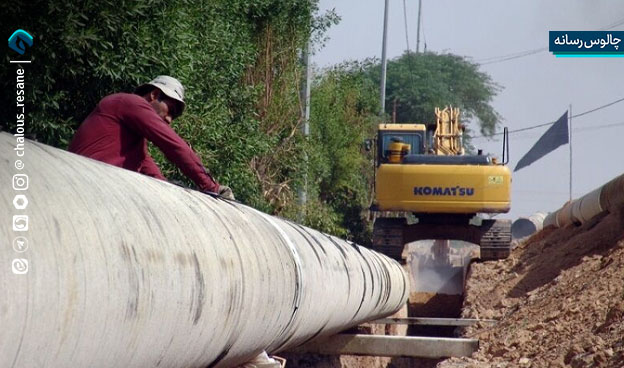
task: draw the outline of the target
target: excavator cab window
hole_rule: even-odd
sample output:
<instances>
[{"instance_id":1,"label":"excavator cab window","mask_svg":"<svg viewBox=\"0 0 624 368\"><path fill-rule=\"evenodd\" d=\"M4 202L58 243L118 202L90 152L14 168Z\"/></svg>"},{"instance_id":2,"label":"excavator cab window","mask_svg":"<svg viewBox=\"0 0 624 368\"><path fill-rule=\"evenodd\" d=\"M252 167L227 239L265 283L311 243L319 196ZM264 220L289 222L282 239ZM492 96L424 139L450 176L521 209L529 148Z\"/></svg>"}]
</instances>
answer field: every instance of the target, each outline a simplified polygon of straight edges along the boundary
<instances>
[{"instance_id":1,"label":"excavator cab window","mask_svg":"<svg viewBox=\"0 0 624 368\"><path fill-rule=\"evenodd\" d=\"M422 154L424 149L424 144L423 135L421 132L389 131L379 132L379 140L378 144L379 150L379 163L386 163L389 161L390 151L390 144L393 142L401 142L409 145L410 149L408 154Z\"/></svg>"}]
</instances>

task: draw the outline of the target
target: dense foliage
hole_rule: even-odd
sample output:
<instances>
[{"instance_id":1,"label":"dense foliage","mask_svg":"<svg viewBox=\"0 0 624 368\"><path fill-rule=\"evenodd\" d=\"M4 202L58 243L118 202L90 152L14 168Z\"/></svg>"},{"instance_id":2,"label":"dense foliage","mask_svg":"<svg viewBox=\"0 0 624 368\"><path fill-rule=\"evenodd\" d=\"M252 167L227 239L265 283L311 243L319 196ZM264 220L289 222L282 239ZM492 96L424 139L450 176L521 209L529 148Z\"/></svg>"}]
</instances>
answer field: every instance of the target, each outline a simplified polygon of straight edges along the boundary
<instances>
[{"instance_id":1,"label":"dense foliage","mask_svg":"<svg viewBox=\"0 0 624 368\"><path fill-rule=\"evenodd\" d=\"M365 68L372 66L370 62L341 64L325 71L315 81L312 92L310 128L310 139L307 151L309 158L309 171L308 190L312 197L307 209L307 225L352 239L361 244L370 244L370 227L364 217L363 209L370 207L374 170L371 153L363 149L363 140L374 136L376 124L380 119L376 116L379 109L379 99L378 88L364 73Z\"/></svg>"},{"instance_id":2,"label":"dense foliage","mask_svg":"<svg viewBox=\"0 0 624 368\"><path fill-rule=\"evenodd\" d=\"M168 74L180 79L186 88L188 110L173 126L192 145L218 180L232 186L240 199L266 210L279 198L274 189L299 171L291 159L269 164L273 155L286 151L298 151L285 157L299 158L301 147L294 148L290 138L300 119L298 92L300 68L298 55L313 29L327 27L327 18L312 19L317 3L303 0L220 0L207 2L150 0L141 2L104 0L84 1L34 1L21 6L3 5L2 34L10 34L16 28L26 28L35 38L35 44L30 50L33 61L27 68L27 82L30 89L28 130L34 138L52 145L66 147L75 129L101 98L108 94L121 91L132 92L134 88L160 74ZM166 177L186 180L153 149ZM6 67L1 74L3 83L14 79L14 70ZM2 110L1 121L11 122L13 111ZM13 90L9 85L4 91Z\"/></svg>"},{"instance_id":3,"label":"dense foliage","mask_svg":"<svg viewBox=\"0 0 624 368\"><path fill-rule=\"evenodd\" d=\"M309 38L318 46L324 41L324 31L339 19L331 12L318 15L317 0L219 0L207 2L150 0L140 1L65 1L32 1L19 6L0 4L0 28L6 36L21 27L35 36L35 43L25 56L34 62L26 67L28 119L27 132L31 138L62 148L67 146L75 130L103 96L120 91L132 92L134 88L160 74L168 74L180 79L186 88L187 108L183 116L174 122L173 127L189 143L220 182L231 186L239 200L262 210L296 220L312 227L366 244L370 242L370 225L363 215L372 200L373 165L371 153L362 149L363 140L374 136L379 106L378 96L379 62L371 61L346 63L320 72L313 81L311 106L310 137L303 137L301 88L302 74L301 52ZM428 54L406 54L388 64L388 110L396 97L400 121L430 121L435 107L452 104L463 109L464 116L475 117L485 131L493 131L498 117L489 104L497 86L474 65L457 56ZM3 107L14 105L15 68L0 69ZM193 185L152 146L151 151L163 172L169 179ZM15 118L13 109L0 109L2 127L12 130ZM297 190L307 190L307 202L302 206L297 199Z\"/></svg>"}]
</instances>

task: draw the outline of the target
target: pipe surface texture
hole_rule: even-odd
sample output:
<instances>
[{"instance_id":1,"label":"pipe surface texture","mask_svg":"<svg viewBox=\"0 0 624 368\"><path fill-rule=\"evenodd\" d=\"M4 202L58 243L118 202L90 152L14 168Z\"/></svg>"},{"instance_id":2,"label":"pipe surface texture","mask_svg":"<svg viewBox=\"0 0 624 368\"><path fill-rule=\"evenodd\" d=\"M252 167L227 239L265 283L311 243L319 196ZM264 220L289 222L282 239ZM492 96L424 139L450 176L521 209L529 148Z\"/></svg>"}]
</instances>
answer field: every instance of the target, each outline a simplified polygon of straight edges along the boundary
<instances>
[{"instance_id":1,"label":"pipe surface texture","mask_svg":"<svg viewBox=\"0 0 624 368\"><path fill-rule=\"evenodd\" d=\"M237 366L265 350L271 353L296 346L318 336L333 334L362 322L391 314L405 305L410 287L400 265L387 257L351 243L260 212L245 205L217 198L27 140L21 157L16 156L14 136L0 132L0 203L2 207L0 236L0 367L178 367ZM25 168L17 170L15 162L21 158ZM28 175L27 189L24 175Z\"/></svg>"},{"instance_id":2,"label":"pipe surface texture","mask_svg":"<svg viewBox=\"0 0 624 368\"><path fill-rule=\"evenodd\" d=\"M624 175L620 175L598 188L577 199L568 202L558 210L547 215L544 221L544 227L552 225L558 227L563 227L571 223L580 224L585 223L597 215L605 211L613 212L620 208L624 207Z\"/></svg>"}]
</instances>

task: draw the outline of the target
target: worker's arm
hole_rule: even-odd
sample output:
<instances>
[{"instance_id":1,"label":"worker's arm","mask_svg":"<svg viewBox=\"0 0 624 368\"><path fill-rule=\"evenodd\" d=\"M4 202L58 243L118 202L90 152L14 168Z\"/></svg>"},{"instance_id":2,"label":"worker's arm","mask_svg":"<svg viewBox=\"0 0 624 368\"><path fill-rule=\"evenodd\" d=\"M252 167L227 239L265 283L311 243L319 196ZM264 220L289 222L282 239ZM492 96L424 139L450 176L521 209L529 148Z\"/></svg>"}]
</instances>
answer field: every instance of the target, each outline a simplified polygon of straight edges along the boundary
<instances>
[{"instance_id":1,"label":"worker's arm","mask_svg":"<svg viewBox=\"0 0 624 368\"><path fill-rule=\"evenodd\" d=\"M127 100L127 104L119 112L121 115L121 121L136 132L152 142L164 153L168 160L172 162L203 191L219 193L219 185L204 168L199 157L193 151L183 139L176 134L174 130L161 119L147 102L140 96L133 96Z\"/></svg>"},{"instance_id":2,"label":"worker's arm","mask_svg":"<svg viewBox=\"0 0 624 368\"><path fill-rule=\"evenodd\" d=\"M143 174L149 176L162 180L166 180L166 179L154 161L152 157L147 153L145 158L141 164L138 171Z\"/></svg>"}]
</instances>

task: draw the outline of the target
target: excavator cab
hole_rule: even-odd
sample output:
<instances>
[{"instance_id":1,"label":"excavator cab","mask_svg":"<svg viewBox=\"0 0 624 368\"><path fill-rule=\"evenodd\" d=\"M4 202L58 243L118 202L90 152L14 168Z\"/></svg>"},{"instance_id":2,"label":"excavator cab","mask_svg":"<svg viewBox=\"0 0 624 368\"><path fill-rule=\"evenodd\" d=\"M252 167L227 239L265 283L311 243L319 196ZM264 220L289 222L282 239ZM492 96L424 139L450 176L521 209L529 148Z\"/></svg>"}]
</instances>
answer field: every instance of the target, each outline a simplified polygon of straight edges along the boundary
<instances>
[{"instance_id":1,"label":"excavator cab","mask_svg":"<svg viewBox=\"0 0 624 368\"><path fill-rule=\"evenodd\" d=\"M419 124L393 124L394 130L387 130L381 131L378 135L378 154L379 158L378 162L383 163L393 163L398 164L406 156L412 154L422 154L424 151L424 126ZM416 131L402 130L405 129L418 129L422 127L423 131L415 130Z\"/></svg>"}]
</instances>

